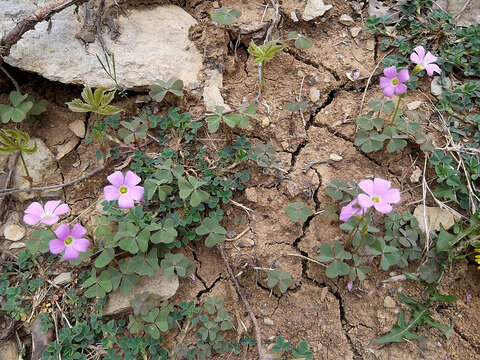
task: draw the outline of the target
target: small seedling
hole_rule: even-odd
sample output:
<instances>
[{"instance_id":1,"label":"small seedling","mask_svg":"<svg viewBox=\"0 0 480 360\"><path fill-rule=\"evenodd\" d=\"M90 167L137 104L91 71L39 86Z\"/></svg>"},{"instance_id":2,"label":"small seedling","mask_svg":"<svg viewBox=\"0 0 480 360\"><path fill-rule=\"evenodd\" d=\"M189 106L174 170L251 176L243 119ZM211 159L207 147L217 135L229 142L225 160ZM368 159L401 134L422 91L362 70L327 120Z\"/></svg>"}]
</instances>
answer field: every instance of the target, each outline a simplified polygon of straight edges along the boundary
<instances>
[{"instance_id":1,"label":"small seedling","mask_svg":"<svg viewBox=\"0 0 480 360\"><path fill-rule=\"evenodd\" d=\"M42 100L35 102L33 98L27 94L23 95L20 92L12 91L9 96L9 99L12 106L0 104L0 116L2 123L6 124L10 121L17 123L21 122L34 116L40 115L42 113L46 110L47 100Z\"/></svg>"},{"instance_id":2,"label":"small seedling","mask_svg":"<svg viewBox=\"0 0 480 360\"><path fill-rule=\"evenodd\" d=\"M264 73L265 63L272 60L277 52L283 50L286 46L279 44L277 40L272 40L266 44L260 45L256 45L252 40L249 45L248 50L248 54L255 56L254 64L256 65L260 64L261 68L261 81L262 87L265 83L265 78Z\"/></svg>"},{"instance_id":3,"label":"small seedling","mask_svg":"<svg viewBox=\"0 0 480 360\"><path fill-rule=\"evenodd\" d=\"M239 19L242 13L239 9L234 8L230 10L224 7L221 7L213 12L211 15L211 19L215 22L224 25L228 26L232 25L235 21Z\"/></svg>"},{"instance_id":4,"label":"small seedling","mask_svg":"<svg viewBox=\"0 0 480 360\"><path fill-rule=\"evenodd\" d=\"M35 140L32 145L30 142L30 138L28 134L17 129L0 129L0 153L9 154L18 151L22 164L26 174L24 177L32 186L33 180L30 175L26 164L24 158L23 153L31 154L37 151L37 145Z\"/></svg>"}]
</instances>

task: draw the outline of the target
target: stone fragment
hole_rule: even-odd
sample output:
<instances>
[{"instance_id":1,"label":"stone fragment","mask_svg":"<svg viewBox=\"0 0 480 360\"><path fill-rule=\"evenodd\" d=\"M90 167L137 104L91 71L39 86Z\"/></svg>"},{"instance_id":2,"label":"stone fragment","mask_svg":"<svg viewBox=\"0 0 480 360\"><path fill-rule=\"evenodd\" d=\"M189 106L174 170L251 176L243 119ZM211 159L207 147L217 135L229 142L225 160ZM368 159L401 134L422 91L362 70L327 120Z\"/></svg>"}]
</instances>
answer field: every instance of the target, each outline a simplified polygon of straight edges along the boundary
<instances>
[{"instance_id":1,"label":"stone fragment","mask_svg":"<svg viewBox=\"0 0 480 360\"><path fill-rule=\"evenodd\" d=\"M31 139L30 145L33 145L33 141L36 141L37 145L37 151L31 154L23 153L24 158L26 165L33 180L34 184L43 184L48 177L55 172L57 165L56 160L52 152L48 149L43 140L38 138L34 139ZM25 172L21 161L18 161L13 176L13 187L17 188L26 188L30 186L30 183L24 178ZM12 194L13 197L19 201L25 201L36 197L38 193L32 192L20 192Z\"/></svg>"},{"instance_id":2,"label":"stone fragment","mask_svg":"<svg viewBox=\"0 0 480 360\"><path fill-rule=\"evenodd\" d=\"M311 89L310 87L309 94L310 100L315 103L320 99L320 90L318 88L314 87L312 87Z\"/></svg>"},{"instance_id":3,"label":"stone fragment","mask_svg":"<svg viewBox=\"0 0 480 360\"><path fill-rule=\"evenodd\" d=\"M56 285L61 286L65 285L72 282L73 279L72 274L71 272L63 272L65 273L61 273L54 278L52 282Z\"/></svg>"},{"instance_id":4,"label":"stone fragment","mask_svg":"<svg viewBox=\"0 0 480 360\"><path fill-rule=\"evenodd\" d=\"M308 21L312 20L320 16L322 16L329 10L333 7L333 6L329 4L325 4L323 0L309 0L307 3L302 16L303 20Z\"/></svg>"},{"instance_id":5,"label":"stone fragment","mask_svg":"<svg viewBox=\"0 0 480 360\"><path fill-rule=\"evenodd\" d=\"M350 32L352 36L352 37L356 38L360 33L362 31L362 27L356 26L351 28L350 27Z\"/></svg>"},{"instance_id":6,"label":"stone fragment","mask_svg":"<svg viewBox=\"0 0 480 360\"><path fill-rule=\"evenodd\" d=\"M369 39L368 41L367 39L366 45L367 46L365 46L367 50L372 51L375 49L375 40L371 39Z\"/></svg>"},{"instance_id":7,"label":"stone fragment","mask_svg":"<svg viewBox=\"0 0 480 360\"><path fill-rule=\"evenodd\" d=\"M273 326L274 324L273 320L269 318L264 318L264 324L268 326Z\"/></svg>"},{"instance_id":8,"label":"stone fragment","mask_svg":"<svg viewBox=\"0 0 480 360\"><path fill-rule=\"evenodd\" d=\"M417 166L416 166L412 173L410 177L410 181L413 183L417 183L419 182L422 175L422 170Z\"/></svg>"},{"instance_id":9,"label":"stone fragment","mask_svg":"<svg viewBox=\"0 0 480 360\"><path fill-rule=\"evenodd\" d=\"M396 304L394 300L391 296L386 296L384 299L384 307L389 308L395 308L396 306Z\"/></svg>"},{"instance_id":10,"label":"stone fragment","mask_svg":"<svg viewBox=\"0 0 480 360\"><path fill-rule=\"evenodd\" d=\"M203 93L203 97L205 106L208 112L214 112L217 106L221 106L225 108L225 110L230 110L230 107L226 105L222 96L219 89L223 87L223 75L219 71L215 69L216 70L208 70L206 73L207 78Z\"/></svg>"},{"instance_id":11,"label":"stone fragment","mask_svg":"<svg viewBox=\"0 0 480 360\"><path fill-rule=\"evenodd\" d=\"M14 249L18 249L25 248L26 246L24 242L18 241L17 242L13 242L9 247L10 250Z\"/></svg>"},{"instance_id":12,"label":"stone fragment","mask_svg":"<svg viewBox=\"0 0 480 360\"><path fill-rule=\"evenodd\" d=\"M0 360L18 360L19 358L19 354L17 348L16 341L12 338L8 340L6 340L0 341Z\"/></svg>"},{"instance_id":13,"label":"stone fragment","mask_svg":"<svg viewBox=\"0 0 480 360\"><path fill-rule=\"evenodd\" d=\"M127 296L121 294L119 290L109 294L107 302L103 312L104 315L110 315L122 313L128 311L130 308L130 300L134 298L136 294L148 292L151 298L155 300L162 301L170 298L175 295L179 285L178 277L175 275L168 277L163 275L162 269L155 272L153 277L142 277L138 283Z\"/></svg>"},{"instance_id":14,"label":"stone fragment","mask_svg":"<svg viewBox=\"0 0 480 360\"><path fill-rule=\"evenodd\" d=\"M245 238L240 240L237 246L240 248L251 247L255 246L255 241L249 238Z\"/></svg>"},{"instance_id":15,"label":"stone fragment","mask_svg":"<svg viewBox=\"0 0 480 360\"><path fill-rule=\"evenodd\" d=\"M152 85L158 80L166 81L173 77L182 79L186 86L199 80L199 74L202 68L202 57L195 45L189 38L189 29L197 23L195 19L180 7L173 5L150 7L132 7L127 14L122 11L116 21L120 33L115 40L104 34L103 39L107 48L114 54L119 85L125 88L142 88ZM102 48L98 40L86 45L74 37L82 30L83 16L77 16L75 7L69 7L54 15L52 27L47 21L38 23L33 30L29 31L12 47L10 55L4 59L9 65L37 73L52 81L87 85L91 87L110 86L114 83L105 73L95 54L103 54ZM18 20L49 4L51 0L16 0L14 1L0 1L0 34L11 30ZM77 14L84 14L83 5Z\"/></svg>"},{"instance_id":16,"label":"stone fragment","mask_svg":"<svg viewBox=\"0 0 480 360\"><path fill-rule=\"evenodd\" d=\"M79 138L75 137L77 136L72 136L66 143L56 146L57 153L56 158L57 160L61 160L62 158L68 154L77 146L79 142Z\"/></svg>"},{"instance_id":17,"label":"stone fragment","mask_svg":"<svg viewBox=\"0 0 480 360\"><path fill-rule=\"evenodd\" d=\"M248 201L250 201L254 203L258 202L257 191L257 189L253 187L252 188L248 188L245 190L245 194Z\"/></svg>"},{"instance_id":18,"label":"stone fragment","mask_svg":"<svg viewBox=\"0 0 480 360\"><path fill-rule=\"evenodd\" d=\"M338 161L336 162L343 160L343 157L337 154L333 153L331 154L330 154L329 158L331 159L329 160Z\"/></svg>"},{"instance_id":19,"label":"stone fragment","mask_svg":"<svg viewBox=\"0 0 480 360\"><path fill-rule=\"evenodd\" d=\"M80 138L84 138L86 133L86 130L84 121L80 120L76 120L74 121L68 125L69 129L78 137Z\"/></svg>"},{"instance_id":20,"label":"stone fragment","mask_svg":"<svg viewBox=\"0 0 480 360\"><path fill-rule=\"evenodd\" d=\"M449 78L443 78L443 85L442 82L442 78L439 76L435 76L431 82L431 91L432 95L437 96L441 96L443 92L443 88L448 89L452 88L451 87L451 82Z\"/></svg>"},{"instance_id":21,"label":"stone fragment","mask_svg":"<svg viewBox=\"0 0 480 360\"><path fill-rule=\"evenodd\" d=\"M12 241L18 241L22 239L25 235L26 231L24 227L20 225L16 224L7 224L4 228L3 234L6 239Z\"/></svg>"},{"instance_id":22,"label":"stone fragment","mask_svg":"<svg viewBox=\"0 0 480 360\"><path fill-rule=\"evenodd\" d=\"M353 25L355 23L353 18L350 15L346 14L342 14L339 19L339 22L344 25L349 26Z\"/></svg>"},{"instance_id":23,"label":"stone fragment","mask_svg":"<svg viewBox=\"0 0 480 360\"><path fill-rule=\"evenodd\" d=\"M420 205L415 208L413 216L418 220L420 229L425 232L425 217L426 217L429 231L440 231L440 225L442 225L444 229L448 230L454 225L455 221L459 219L459 216L453 214L448 210L437 207L425 207L422 205ZM426 216L424 216L424 211Z\"/></svg>"},{"instance_id":24,"label":"stone fragment","mask_svg":"<svg viewBox=\"0 0 480 360\"><path fill-rule=\"evenodd\" d=\"M409 110L415 110L419 108L423 102L418 100L416 101L414 101L407 104L408 111Z\"/></svg>"},{"instance_id":25,"label":"stone fragment","mask_svg":"<svg viewBox=\"0 0 480 360\"><path fill-rule=\"evenodd\" d=\"M297 22L299 22L299 20L297 16L296 11L291 11L290 14L290 19L291 17L292 21Z\"/></svg>"}]
</instances>

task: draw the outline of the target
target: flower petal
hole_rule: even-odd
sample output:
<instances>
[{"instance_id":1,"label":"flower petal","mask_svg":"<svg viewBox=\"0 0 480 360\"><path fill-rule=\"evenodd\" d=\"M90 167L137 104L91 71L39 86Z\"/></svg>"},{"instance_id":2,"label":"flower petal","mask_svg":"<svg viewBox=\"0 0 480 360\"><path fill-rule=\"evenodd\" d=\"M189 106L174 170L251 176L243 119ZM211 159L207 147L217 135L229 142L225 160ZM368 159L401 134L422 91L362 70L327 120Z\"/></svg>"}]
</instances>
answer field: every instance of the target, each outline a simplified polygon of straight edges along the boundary
<instances>
[{"instance_id":1,"label":"flower petal","mask_svg":"<svg viewBox=\"0 0 480 360\"><path fill-rule=\"evenodd\" d=\"M51 253L56 254L60 253L61 252L65 249L65 244L63 240L58 239L54 239L54 240L49 241L49 248Z\"/></svg>"},{"instance_id":2,"label":"flower petal","mask_svg":"<svg viewBox=\"0 0 480 360\"><path fill-rule=\"evenodd\" d=\"M386 193L391 187L391 182L380 178L376 178L373 181L374 194L382 195Z\"/></svg>"},{"instance_id":3,"label":"flower petal","mask_svg":"<svg viewBox=\"0 0 480 360\"><path fill-rule=\"evenodd\" d=\"M62 224L56 229L55 233L57 236L57 238L63 241L70 235L70 229L68 225L64 224Z\"/></svg>"},{"instance_id":4,"label":"flower petal","mask_svg":"<svg viewBox=\"0 0 480 360\"><path fill-rule=\"evenodd\" d=\"M354 210L352 206L350 205L351 203L347 204L349 205L344 206L341 210L339 217L339 220L344 222L348 221L351 216L354 215Z\"/></svg>"},{"instance_id":5,"label":"flower petal","mask_svg":"<svg viewBox=\"0 0 480 360\"><path fill-rule=\"evenodd\" d=\"M403 83L404 82L408 81L410 77L408 71L408 69L403 69L398 73L398 77L399 81Z\"/></svg>"},{"instance_id":6,"label":"flower petal","mask_svg":"<svg viewBox=\"0 0 480 360\"><path fill-rule=\"evenodd\" d=\"M363 180L359 182L358 185L362 191L363 190L366 193L370 195L373 195L374 193L374 181L370 180Z\"/></svg>"},{"instance_id":7,"label":"flower petal","mask_svg":"<svg viewBox=\"0 0 480 360\"><path fill-rule=\"evenodd\" d=\"M389 67L384 69L384 74L387 78L391 80L397 76L396 68L395 66L391 66Z\"/></svg>"},{"instance_id":8,"label":"flower petal","mask_svg":"<svg viewBox=\"0 0 480 360\"><path fill-rule=\"evenodd\" d=\"M414 52L410 55L410 59L412 62L413 63L419 65L417 64L421 64L422 60L418 55L418 54Z\"/></svg>"},{"instance_id":9,"label":"flower petal","mask_svg":"<svg viewBox=\"0 0 480 360\"><path fill-rule=\"evenodd\" d=\"M78 251L72 246L67 246L65 250L64 256L64 260L68 261L71 260L77 259L79 255Z\"/></svg>"},{"instance_id":10,"label":"flower petal","mask_svg":"<svg viewBox=\"0 0 480 360\"><path fill-rule=\"evenodd\" d=\"M119 187L123 185L124 185L124 178L123 174L119 171L117 171L107 177L107 180L113 185L118 188Z\"/></svg>"},{"instance_id":11,"label":"flower petal","mask_svg":"<svg viewBox=\"0 0 480 360\"><path fill-rule=\"evenodd\" d=\"M144 188L141 186L135 186L130 188L129 189L128 193L134 200L138 201L142 200L144 192Z\"/></svg>"},{"instance_id":12,"label":"flower petal","mask_svg":"<svg viewBox=\"0 0 480 360\"><path fill-rule=\"evenodd\" d=\"M40 222L46 225L52 225L58 222L59 218L58 216L51 216L53 217L42 218L41 217Z\"/></svg>"},{"instance_id":13,"label":"flower petal","mask_svg":"<svg viewBox=\"0 0 480 360\"><path fill-rule=\"evenodd\" d=\"M119 196L118 202L119 208L124 209L129 209L134 207L134 201L130 194L123 194Z\"/></svg>"},{"instance_id":14,"label":"flower petal","mask_svg":"<svg viewBox=\"0 0 480 360\"><path fill-rule=\"evenodd\" d=\"M391 189L384 194L383 193L382 200L383 200L389 203L396 203L400 202L400 191L397 189Z\"/></svg>"},{"instance_id":15,"label":"flower petal","mask_svg":"<svg viewBox=\"0 0 480 360\"><path fill-rule=\"evenodd\" d=\"M76 238L71 245L76 251L81 252L86 252L90 244L90 241L84 238Z\"/></svg>"},{"instance_id":16,"label":"flower petal","mask_svg":"<svg viewBox=\"0 0 480 360\"><path fill-rule=\"evenodd\" d=\"M420 58L420 62L422 61L425 56L425 50L423 46L420 45L414 48L414 52L417 53L419 58Z\"/></svg>"},{"instance_id":17,"label":"flower petal","mask_svg":"<svg viewBox=\"0 0 480 360\"><path fill-rule=\"evenodd\" d=\"M25 214L23 218L23 220L26 224L31 225L36 225L40 220L41 219L40 216L33 214Z\"/></svg>"},{"instance_id":18,"label":"flower petal","mask_svg":"<svg viewBox=\"0 0 480 360\"><path fill-rule=\"evenodd\" d=\"M392 210L392 206L386 202L384 201L382 201L378 203L374 203L374 206L377 211L383 214L386 214L391 212Z\"/></svg>"},{"instance_id":19,"label":"flower petal","mask_svg":"<svg viewBox=\"0 0 480 360\"><path fill-rule=\"evenodd\" d=\"M398 84L395 88L395 93L398 95L402 94L407 91L407 86L404 84Z\"/></svg>"},{"instance_id":20,"label":"flower petal","mask_svg":"<svg viewBox=\"0 0 480 360\"><path fill-rule=\"evenodd\" d=\"M357 199L360 206L364 209L366 209L372 206L374 203L368 195L363 194L359 194Z\"/></svg>"},{"instance_id":21,"label":"flower petal","mask_svg":"<svg viewBox=\"0 0 480 360\"><path fill-rule=\"evenodd\" d=\"M379 87L382 89L390 85L391 85L391 80L385 77L381 77L380 79L380 83Z\"/></svg>"},{"instance_id":22,"label":"flower petal","mask_svg":"<svg viewBox=\"0 0 480 360\"><path fill-rule=\"evenodd\" d=\"M54 215L59 216L63 215L69 212L70 210L69 206L66 204L62 204L55 209L53 213Z\"/></svg>"},{"instance_id":23,"label":"flower petal","mask_svg":"<svg viewBox=\"0 0 480 360\"><path fill-rule=\"evenodd\" d=\"M438 65L434 64L430 64L426 66L426 69L428 76L433 76L434 71L435 72L439 74L441 74L442 71Z\"/></svg>"},{"instance_id":24,"label":"flower petal","mask_svg":"<svg viewBox=\"0 0 480 360\"><path fill-rule=\"evenodd\" d=\"M44 210L41 204L37 202L33 202L25 209L25 213L27 214L31 214L36 215L39 217L44 213Z\"/></svg>"},{"instance_id":25,"label":"flower petal","mask_svg":"<svg viewBox=\"0 0 480 360\"><path fill-rule=\"evenodd\" d=\"M60 200L57 200L53 201L47 201L44 206L45 213L49 214L53 214L54 211L58 206L61 202Z\"/></svg>"},{"instance_id":26,"label":"flower petal","mask_svg":"<svg viewBox=\"0 0 480 360\"><path fill-rule=\"evenodd\" d=\"M118 188L112 185L109 185L104 187L104 194L105 200L110 201L119 199L120 193L118 189Z\"/></svg>"},{"instance_id":27,"label":"flower petal","mask_svg":"<svg viewBox=\"0 0 480 360\"><path fill-rule=\"evenodd\" d=\"M389 97L387 98L392 98L394 94L395 87L392 85L390 85L386 87L383 92L384 96Z\"/></svg>"},{"instance_id":28,"label":"flower petal","mask_svg":"<svg viewBox=\"0 0 480 360\"><path fill-rule=\"evenodd\" d=\"M127 171L125 178L124 185L129 186L127 187L132 187L136 185L141 182L141 178L133 172L131 171Z\"/></svg>"},{"instance_id":29,"label":"flower petal","mask_svg":"<svg viewBox=\"0 0 480 360\"><path fill-rule=\"evenodd\" d=\"M435 56L429 52L428 52L425 57L424 60L424 64L427 65L431 64L437 61L437 57Z\"/></svg>"},{"instance_id":30,"label":"flower petal","mask_svg":"<svg viewBox=\"0 0 480 360\"><path fill-rule=\"evenodd\" d=\"M75 239L83 237L86 233L86 229L80 224L79 225L78 223L74 225L72 229L71 234Z\"/></svg>"}]
</instances>

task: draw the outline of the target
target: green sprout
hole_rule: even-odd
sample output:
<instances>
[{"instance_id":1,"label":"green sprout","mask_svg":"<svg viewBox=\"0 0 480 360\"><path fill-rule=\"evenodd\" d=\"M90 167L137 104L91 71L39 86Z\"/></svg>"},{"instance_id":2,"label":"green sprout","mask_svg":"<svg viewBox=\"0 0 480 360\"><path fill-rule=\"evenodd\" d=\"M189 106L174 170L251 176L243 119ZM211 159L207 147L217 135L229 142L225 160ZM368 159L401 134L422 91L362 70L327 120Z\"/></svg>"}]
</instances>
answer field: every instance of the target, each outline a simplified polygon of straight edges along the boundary
<instances>
[{"instance_id":1,"label":"green sprout","mask_svg":"<svg viewBox=\"0 0 480 360\"><path fill-rule=\"evenodd\" d=\"M28 134L17 129L0 129L0 153L9 154L18 151L23 166L26 174L25 178L31 185L33 181L30 175L23 156L23 153L31 154L37 151L37 145L35 141L34 141L33 145L30 145L30 138Z\"/></svg>"},{"instance_id":2,"label":"green sprout","mask_svg":"<svg viewBox=\"0 0 480 360\"><path fill-rule=\"evenodd\" d=\"M276 53L284 49L283 45L279 44L277 40L273 40L263 45L256 45L252 40L250 43L248 49L248 54L255 56L254 64L256 65L261 64L261 83L263 86L265 82L264 71L265 63L273 59Z\"/></svg>"}]
</instances>

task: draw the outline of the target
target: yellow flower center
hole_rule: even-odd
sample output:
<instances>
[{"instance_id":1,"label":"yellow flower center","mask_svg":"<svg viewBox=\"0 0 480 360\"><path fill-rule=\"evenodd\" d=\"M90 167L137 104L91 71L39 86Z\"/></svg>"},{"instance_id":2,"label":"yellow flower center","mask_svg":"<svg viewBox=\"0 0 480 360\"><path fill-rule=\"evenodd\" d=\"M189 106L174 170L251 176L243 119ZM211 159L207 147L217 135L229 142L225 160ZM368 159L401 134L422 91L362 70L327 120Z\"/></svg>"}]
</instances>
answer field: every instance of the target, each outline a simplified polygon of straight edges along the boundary
<instances>
[{"instance_id":1,"label":"yellow flower center","mask_svg":"<svg viewBox=\"0 0 480 360\"><path fill-rule=\"evenodd\" d=\"M67 246L72 244L73 240L74 239L70 236L68 236L65 240L64 242Z\"/></svg>"},{"instance_id":2,"label":"yellow flower center","mask_svg":"<svg viewBox=\"0 0 480 360\"><path fill-rule=\"evenodd\" d=\"M399 84L399 82L398 78L394 78L392 81L392 84L395 86Z\"/></svg>"},{"instance_id":3,"label":"yellow flower center","mask_svg":"<svg viewBox=\"0 0 480 360\"><path fill-rule=\"evenodd\" d=\"M45 213L40 216L44 219L53 217L53 214Z\"/></svg>"},{"instance_id":4,"label":"yellow flower center","mask_svg":"<svg viewBox=\"0 0 480 360\"><path fill-rule=\"evenodd\" d=\"M380 203L381 199L380 201L380 197L376 196L373 196L372 199L372 201L376 203Z\"/></svg>"},{"instance_id":5,"label":"yellow flower center","mask_svg":"<svg viewBox=\"0 0 480 360\"><path fill-rule=\"evenodd\" d=\"M126 186L122 186L119 188L119 192L122 194L126 194L128 192L128 188Z\"/></svg>"}]
</instances>

